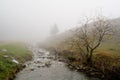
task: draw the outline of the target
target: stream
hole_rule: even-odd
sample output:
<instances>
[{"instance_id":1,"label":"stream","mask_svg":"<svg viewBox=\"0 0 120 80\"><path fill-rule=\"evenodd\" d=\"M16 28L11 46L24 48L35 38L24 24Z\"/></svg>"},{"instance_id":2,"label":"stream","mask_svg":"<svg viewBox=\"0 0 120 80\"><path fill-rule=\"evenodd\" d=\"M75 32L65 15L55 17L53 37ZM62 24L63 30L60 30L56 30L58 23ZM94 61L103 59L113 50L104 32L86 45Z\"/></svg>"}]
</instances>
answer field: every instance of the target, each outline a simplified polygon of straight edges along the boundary
<instances>
[{"instance_id":1,"label":"stream","mask_svg":"<svg viewBox=\"0 0 120 80\"><path fill-rule=\"evenodd\" d=\"M55 56L53 55L49 52L45 50L40 49L36 47L33 47L29 49L33 52L34 55L33 60L26 63L25 62L26 67L27 68L25 68L17 74L15 79L13 80L99 80L95 78L90 78L85 75L85 74L75 71L68 69L68 66L67 68L64 62L61 62L57 60L55 60Z\"/></svg>"}]
</instances>

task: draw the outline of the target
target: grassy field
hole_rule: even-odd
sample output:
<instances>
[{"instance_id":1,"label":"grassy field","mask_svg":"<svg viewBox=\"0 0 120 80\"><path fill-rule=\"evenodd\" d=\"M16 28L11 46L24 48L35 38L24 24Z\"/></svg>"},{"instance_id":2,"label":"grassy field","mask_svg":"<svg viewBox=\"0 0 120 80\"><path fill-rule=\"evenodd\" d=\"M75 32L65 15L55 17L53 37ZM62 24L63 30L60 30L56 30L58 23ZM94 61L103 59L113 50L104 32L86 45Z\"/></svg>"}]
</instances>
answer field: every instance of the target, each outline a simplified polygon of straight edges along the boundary
<instances>
[{"instance_id":1,"label":"grassy field","mask_svg":"<svg viewBox=\"0 0 120 80\"><path fill-rule=\"evenodd\" d=\"M20 69L21 64L22 64L26 61L31 59L32 57L32 53L26 49L28 48L24 47L26 46L20 43L1 43L0 46L0 80L9 80L10 78L13 79L11 78L15 76L13 76L18 70L19 69ZM16 63L12 61L13 59L19 62L19 64Z\"/></svg>"}]
</instances>

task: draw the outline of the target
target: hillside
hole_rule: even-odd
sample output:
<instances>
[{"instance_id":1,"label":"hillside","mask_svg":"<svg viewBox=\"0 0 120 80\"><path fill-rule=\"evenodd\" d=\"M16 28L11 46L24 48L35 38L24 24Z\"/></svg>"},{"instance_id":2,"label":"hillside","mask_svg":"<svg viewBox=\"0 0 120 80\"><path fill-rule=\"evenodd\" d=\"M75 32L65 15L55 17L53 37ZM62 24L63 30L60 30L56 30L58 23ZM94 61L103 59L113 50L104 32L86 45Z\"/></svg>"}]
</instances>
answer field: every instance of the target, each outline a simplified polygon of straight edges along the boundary
<instances>
[{"instance_id":1,"label":"hillside","mask_svg":"<svg viewBox=\"0 0 120 80\"><path fill-rule=\"evenodd\" d=\"M83 61L85 60L81 59L81 56L79 50L75 48L78 45L74 45L74 47L70 47L70 46L71 45L67 44L71 38L68 37L70 37L74 38L73 32L76 32L73 30L78 30L82 28L80 27L75 29L75 28L60 34L58 34L58 35L47 38L45 42L44 40L44 43L40 44L43 48L44 45L44 48L55 50L57 53L68 61L67 63L74 68L80 71L83 71L89 75L95 76L101 78L103 79L101 80L110 80L108 79L116 80L120 79L120 73L119 75L120 69L120 18L115 19L109 20L112 26L113 35L109 38L111 39L103 40L101 44L93 53L94 53L92 58L93 62L92 67L84 65L82 62L85 62ZM94 22L89 24L90 26L90 27L92 27L91 25L94 23ZM98 69L97 70L97 73L95 72L96 70L94 70L94 69ZM85 67L87 68L84 70L83 70L84 68ZM80 66L85 66L83 67L81 68ZM92 72L92 68L93 70Z\"/></svg>"},{"instance_id":2,"label":"hillside","mask_svg":"<svg viewBox=\"0 0 120 80\"><path fill-rule=\"evenodd\" d=\"M80 29L81 27L82 26L75 28L74 28L67 31L59 34L57 35L52 36L48 38L43 42L45 44L43 45L51 46L55 44L58 44L67 40L69 37L74 36L73 33L76 29ZM106 41L108 42L111 41L109 42L114 42L120 44L120 18L115 18L117 19L111 19L110 21L112 25L112 28L114 32L114 36L113 34L112 39ZM92 23L88 24L90 25L94 24ZM91 27L92 27L92 26L91 25Z\"/></svg>"}]
</instances>

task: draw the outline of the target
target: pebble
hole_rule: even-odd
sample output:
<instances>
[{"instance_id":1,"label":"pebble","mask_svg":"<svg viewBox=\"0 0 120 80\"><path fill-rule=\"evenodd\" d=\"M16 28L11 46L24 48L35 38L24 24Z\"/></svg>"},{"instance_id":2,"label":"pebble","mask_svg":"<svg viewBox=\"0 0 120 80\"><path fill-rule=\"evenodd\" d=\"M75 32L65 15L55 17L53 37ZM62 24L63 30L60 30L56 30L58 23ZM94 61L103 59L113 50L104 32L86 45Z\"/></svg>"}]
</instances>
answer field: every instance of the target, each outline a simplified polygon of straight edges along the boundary
<instances>
[{"instance_id":1,"label":"pebble","mask_svg":"<svg viewBox=\"0 0 120 80\"><path fill-rule=\"evenodd\" d=\"M34 71L33 67L32 69L29 70Z\"/></svg>"}]
</instances>

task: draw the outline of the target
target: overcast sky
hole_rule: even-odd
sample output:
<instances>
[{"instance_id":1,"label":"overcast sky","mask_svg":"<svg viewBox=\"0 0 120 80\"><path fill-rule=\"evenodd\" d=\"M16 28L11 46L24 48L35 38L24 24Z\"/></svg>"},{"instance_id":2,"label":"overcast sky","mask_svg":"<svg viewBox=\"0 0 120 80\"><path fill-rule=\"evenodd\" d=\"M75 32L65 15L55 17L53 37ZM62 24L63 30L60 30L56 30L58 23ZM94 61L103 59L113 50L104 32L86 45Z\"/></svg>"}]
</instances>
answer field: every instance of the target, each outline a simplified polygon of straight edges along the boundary
<instances>
[{"instance_id":1,"label":"overcast sky","mask_svg":"<svg viewBox=\"0 0 120 80\"><path fill-rule=\"evenodd\" d=\"M54 24L55 23L57 24L61 32L69 29L75 27L75 25L79 23L80 19L84 16L91 16L95 15L99 13L112 18L120 17L120 0L0 0L0 40L7 39L5 40L20 39L39 39L44 37L48 34L50 29Z\"/></svg>"}]
</instances>

